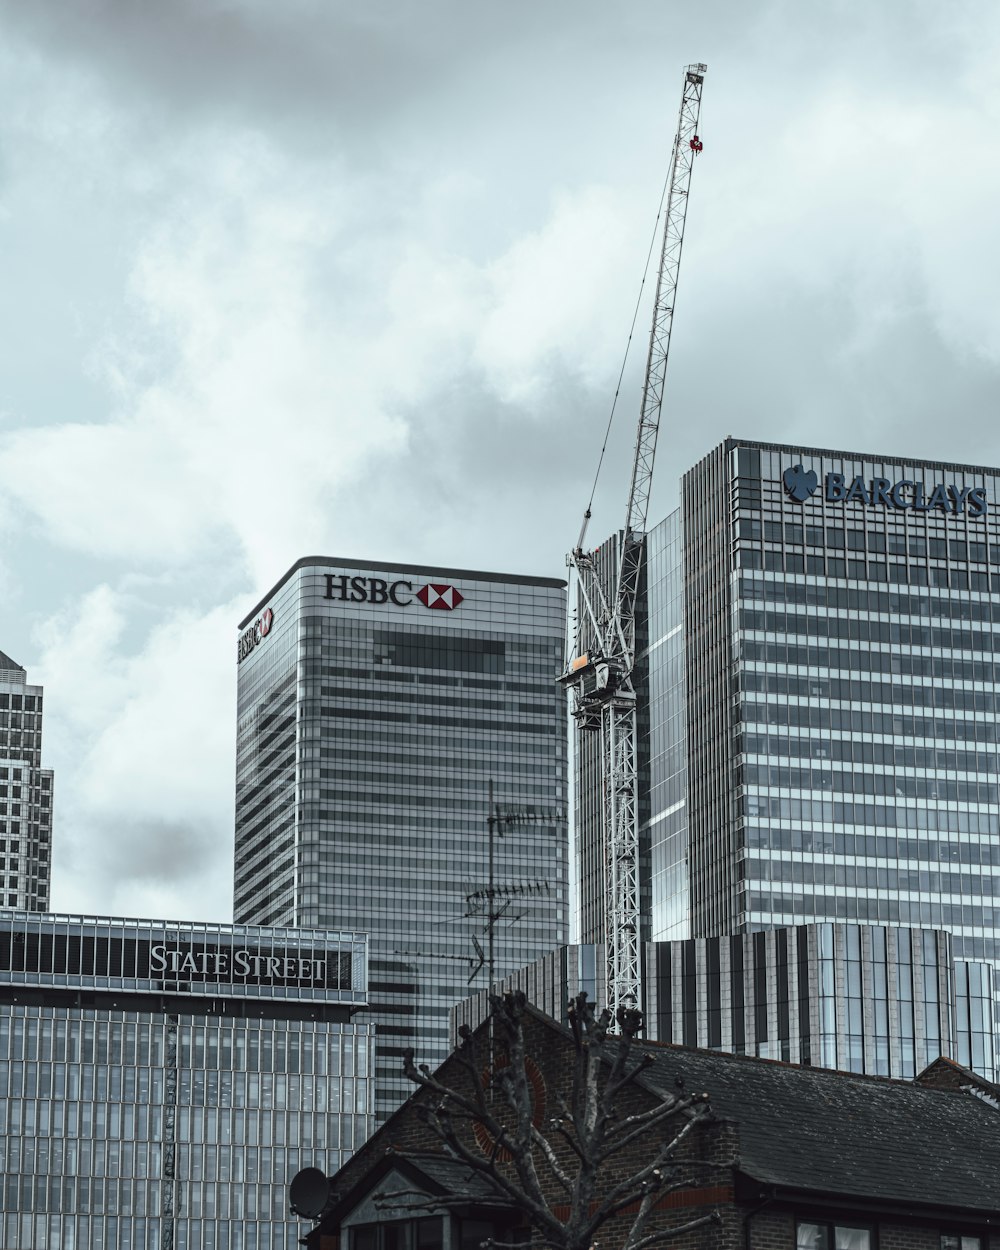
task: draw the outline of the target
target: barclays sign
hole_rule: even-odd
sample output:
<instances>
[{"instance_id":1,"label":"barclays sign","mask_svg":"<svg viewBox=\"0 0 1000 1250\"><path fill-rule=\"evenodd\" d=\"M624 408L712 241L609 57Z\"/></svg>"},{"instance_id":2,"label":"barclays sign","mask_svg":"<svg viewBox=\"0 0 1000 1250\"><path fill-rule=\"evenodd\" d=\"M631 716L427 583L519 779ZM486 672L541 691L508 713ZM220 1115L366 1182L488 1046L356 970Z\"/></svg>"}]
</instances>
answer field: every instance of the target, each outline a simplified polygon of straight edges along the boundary
<instances>
[{"instance_id":1,"label":"barclays sign","mask_svg":"<svg viewBox=\"0 0 1000 1250\"><path fill-rule=\"evenodd\" d=\"M919 512L938 510L972 518L986 516L988 509L985 487L961 487L951 484L937 484L928 490L924 483L906 479L895 482L879 478L866 480L859 476L848 480L845 474L829 472L824 479L824 498L831 503L860 502L871 507L879 506L896 509L908 509ZM782 480L786 493L794 500L801 503L811 497L819 487L819 480L815 470L806 470L801 463L784 470Z\"/></svg>"}]
</instances>

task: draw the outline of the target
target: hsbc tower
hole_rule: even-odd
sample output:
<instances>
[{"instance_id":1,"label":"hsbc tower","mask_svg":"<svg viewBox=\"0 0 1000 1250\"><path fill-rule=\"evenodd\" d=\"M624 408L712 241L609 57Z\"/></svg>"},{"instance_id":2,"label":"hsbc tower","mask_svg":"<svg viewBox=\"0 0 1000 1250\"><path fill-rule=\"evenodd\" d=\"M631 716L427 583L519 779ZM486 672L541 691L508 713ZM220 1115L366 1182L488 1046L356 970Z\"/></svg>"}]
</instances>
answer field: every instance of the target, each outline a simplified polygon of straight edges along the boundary
<instances>
[{"instance_id":1,"label":"hsbc tower","mask_svg":"<svg viewBox=\"0 0 1000 1250\"><path fill-rule=\"evenodd\" d=\"M448 1052L448 1011L474 987L485 987L488 898L493 898L495 973L501 977L568 940L565 704L554 678L562 662L566 601L562 580L307 556L291 567L239 625L234 914L238 922L366 931L370 939L370 1004L376 1028L376 1111L384 1119L412 1090L402 1074L402 1054L409 1046L434 1067ZM491 782L495 801L492 856L488 817Z\"/></svg>"}]
</instances>

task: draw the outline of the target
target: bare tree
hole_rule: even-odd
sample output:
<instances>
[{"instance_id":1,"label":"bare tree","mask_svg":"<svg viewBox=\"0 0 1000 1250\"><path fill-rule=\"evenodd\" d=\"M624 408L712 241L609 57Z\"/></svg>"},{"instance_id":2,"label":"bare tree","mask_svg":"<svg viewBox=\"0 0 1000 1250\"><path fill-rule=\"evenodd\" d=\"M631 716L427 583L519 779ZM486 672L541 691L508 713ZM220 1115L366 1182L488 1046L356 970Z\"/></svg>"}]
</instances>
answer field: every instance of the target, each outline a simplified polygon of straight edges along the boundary
<instances>
[{"instance_id":1,"label":"bare tree","mask_svg":"<svg viewBox=\"0 0 1000 1250\"><path fill-rule=\"evenodd\" d=\"M497 1203L534 1232L530 1246L555 1250L595 1250L601 1229L621 1213L631 1222L615 1250L643 1250L721 1218L715 1211L667 1228L651 1227L657 1204L667 1194L704 1183L698 1172L721 1165L677 1158L678 1150L696 1127L711 1117L707 1093L654 1091L651 1108L623 1115L623 1094L654 1061L650 1054L635 1055L641 1012L620 1011L617 1034L610 1034L612 1019L607 1009L598 1016L584 993L570 1002L569 1017L575 1056L568 1097L557 1097L557 1114L539 1126L531 1075L538 1070L526 1052L524 1026L527 1002L522 992L491 997L491 1027L477 1036L464 1025L455 1057L465 1078L446 1085L425 1065L415 1066L411 1050L404 1059L405 1074L432 1097L417 1101L416 1110L443 1147L441 1152L400 1151L413 1160L445 1157L461 1162L494 1193ZM467 1205L470 1197L457 1194L427 1201L426 1206L444 1209ZM485 1247L507 1244L488 1240Z\"/></svg>"}]
</instances>

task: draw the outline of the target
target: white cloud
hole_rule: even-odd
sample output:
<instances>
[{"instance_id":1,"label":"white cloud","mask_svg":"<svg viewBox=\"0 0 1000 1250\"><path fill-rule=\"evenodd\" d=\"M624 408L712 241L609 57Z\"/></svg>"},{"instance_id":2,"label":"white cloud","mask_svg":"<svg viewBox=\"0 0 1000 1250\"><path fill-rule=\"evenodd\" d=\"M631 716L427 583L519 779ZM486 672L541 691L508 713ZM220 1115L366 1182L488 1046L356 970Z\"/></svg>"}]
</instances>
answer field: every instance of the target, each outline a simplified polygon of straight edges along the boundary
<instances>
[{"instance_id":1,"label":"white cloud","mask_svg":"<svg viewBox=\"0 0 1000 1250\"><path fill-rule=\"evenodd\" d=\"M312 277L335 231L325 219L337 194L328 184L307 186L265 145L250 141L198 180L198 191L173 200L150 232L132 270L132 305L138 332L105 345L107 374L120 409L98 423L58 422L8 433L0 442L0 462L7 493L40 518L53 544L114 560L177 563L202 554L224 529L243 536L249 564L265 578L305 531L318 529L325 500L377 453L400 448L406 433L383 402L385 389L367 344L351 331L350 296L315 291ZM199 154L207 163L214 145Z\"/></svg>"},{"instance_id":2,"label":"white cloud","mask_svg":"<svg viewBox=\"0 0 1000 1250\"><path fill-rule=\"evenodd\" d=\"M203 919L225 917L231 911L235 699L233 625L238 605L228 603L202 615L182 609L166 614L132 651L123 644L122 633L131 605L124 594L102 585L67 606L41 629L41 662L28 676L46 687L45 761L56 772L53 906L59 909Z\"/></svg>"},{"instance_id":3,"label":"white cloud","mask_svg":"<svg viewBox=\"0 0 1000 1250\"><path fill-rule=\"evenodd\" d=\"M555 198L549 215L539 229L517 240L487 268L493 294L477 335L475 352L496 392L507 402L533 401L551 384L553 369L571 370L587 384L608 383L625 342L648 226L636 213L636 199L622 190L588 185L575 193L561 192Z\"/></svg>"}]
</instances>

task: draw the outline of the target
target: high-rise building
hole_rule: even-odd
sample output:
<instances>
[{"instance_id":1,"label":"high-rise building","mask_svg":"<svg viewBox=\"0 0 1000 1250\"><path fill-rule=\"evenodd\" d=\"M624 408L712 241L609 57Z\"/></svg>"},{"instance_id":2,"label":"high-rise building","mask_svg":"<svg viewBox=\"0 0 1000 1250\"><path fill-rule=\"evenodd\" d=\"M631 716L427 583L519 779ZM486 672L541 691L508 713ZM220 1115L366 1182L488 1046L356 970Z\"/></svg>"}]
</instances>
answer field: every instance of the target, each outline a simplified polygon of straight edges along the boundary
<instances>
[{"instance_id":1,"label":"high-rise building","mask_svg":"<svg viewBox=\"0 0 1000 1250\"><path fill-rule=\"evenodd\" d=\"M948 930L956 960L1000 961L1000 789L998 750L1000 698L1000 472L980 467L728 439L682 477L680 508L647 535L640 685L643 750L640 791L643 907L648 939L719 937L820 921ZM582 940L602 940L600 830L587 785L585 744L580 765Z\"/></svg>"},{"instance_id":2,"label":"high-rise building","mask_svg":"<svg viewBox=\"0 0 1000 1250\"><path fill-rule=\"evenodd\" d=\"M53 770L41 768L43 688L27 684L25 669L0 650L0 905L35 911L48 909L51 860L53 782Z\"/></svg>"},{"instance_id":3,"label":"high-rise building","mask_svg":"<svg viewBox=\"0 0 1000 1250\"><path fill-rule=\"evenodd\" d=\"M297 1171L320 1160L345 1162L373 1131L373 1029L351 1018L366 1002L366 941L362 934L0 912L0 1245L15 1250L291 1250L298 1236L287 1218L287 1183Z\"/></svg>"},{"instance_id":4,"label":"high-rise building","mask_svg":"<svg viewBox=\"0 0 1000 1250\"><path fill-rule=\"evenodd\" d=\"M377 1110L384 1117L410 1092L401 1067L408 1046L433 1066L448 1053L448 1010L467 993L470 976L486 980L489 944L484 928L485 912L501 913L493 929L494 969L501 976L567 940L566 743L564 699L554 679L561 665L565 622L565 583L554 579L311 557L298 561L242 622L239 642L235 889L235 916L243 922L347 928L370 934L372 1016L377 1026ZM488 821L491 785L497 820Z\"/></svg>"}]
</instances>

